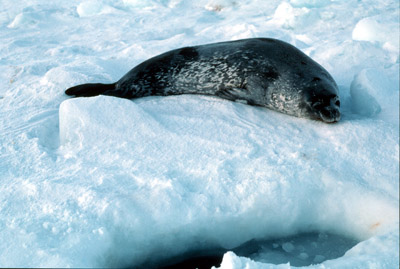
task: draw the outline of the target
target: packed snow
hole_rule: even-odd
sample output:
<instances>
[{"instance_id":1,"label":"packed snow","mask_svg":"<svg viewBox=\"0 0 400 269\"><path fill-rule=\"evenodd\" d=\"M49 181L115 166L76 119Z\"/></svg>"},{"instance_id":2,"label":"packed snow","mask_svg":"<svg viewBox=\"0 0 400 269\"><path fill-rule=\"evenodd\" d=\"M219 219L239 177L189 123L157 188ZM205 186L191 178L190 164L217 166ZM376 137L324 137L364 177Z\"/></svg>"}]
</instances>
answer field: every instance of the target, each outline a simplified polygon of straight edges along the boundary
<instances>
[{"instance_id":1,"label":"packed snow","mask_svg":"<svg viewBox=\"0 0 400 269\"><path fill-rule=\"evenodd\" d=\"M156 267L206 254L220 255L222 262L213 265L217 268L288 268L300 266L311 268L399 268L399 1L292 0L288 1L166 0L11 1L3 0L0 12L0 180L0 267ZM73 99L63 94L66 88L88 82L114 83L134 66L151 57L174 48L252 37L269 37L281 39L296 46L327 69L339 84L343 118L336 125L289 116L266 109L228 101L213 97L190 95L145 98L130 100L107 96Z\"/></svg>"}]
</instances>

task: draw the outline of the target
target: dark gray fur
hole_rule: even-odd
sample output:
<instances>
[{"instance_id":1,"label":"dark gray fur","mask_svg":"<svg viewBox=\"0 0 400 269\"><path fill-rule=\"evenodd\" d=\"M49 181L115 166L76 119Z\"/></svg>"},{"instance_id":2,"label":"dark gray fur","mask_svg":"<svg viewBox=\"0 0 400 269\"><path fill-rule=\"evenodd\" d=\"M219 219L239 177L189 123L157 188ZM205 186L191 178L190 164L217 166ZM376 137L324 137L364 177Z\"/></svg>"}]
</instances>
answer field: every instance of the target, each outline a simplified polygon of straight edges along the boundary
<instances>
[{"instance_id":1,"label":"dark gray fur","mask_svg":"<svg viewBox=\"0 0 400 269\"><path fill-rule=\"evenodd\" d=\"M337 122L340 118L338 88L334 80L325 69L302 52L293 46L280 40L265 38L255 38L242 40L217 43L176 49L154 57L136 66L114 84L85 84L76 86L67 90L65 94L77 96L93 96L101 94L127 98L134 98L148 96L160 96L186 94L196 94L211 95L234 101L244 101L251 105L263 106L286 114L320 120L327 122Z\"/></svg>"}]
</instances>

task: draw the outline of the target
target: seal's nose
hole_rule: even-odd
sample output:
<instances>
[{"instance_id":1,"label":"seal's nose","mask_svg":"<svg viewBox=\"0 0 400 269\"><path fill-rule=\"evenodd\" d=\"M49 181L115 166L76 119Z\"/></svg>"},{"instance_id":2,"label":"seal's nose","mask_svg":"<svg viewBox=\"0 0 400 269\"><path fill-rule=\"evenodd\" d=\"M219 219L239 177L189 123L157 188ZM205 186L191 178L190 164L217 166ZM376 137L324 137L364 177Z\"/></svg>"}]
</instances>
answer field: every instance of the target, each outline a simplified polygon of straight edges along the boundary
<instances>
[{"instance_id":1,"label":"seal's nose","mask_svg":"<svg viewBox=\"0 0 400 269\"><path fill-rule=\"evenodd\" d=\"M338 108L334 108L333 110L332 108L331 115L332 113L332 118L335 120L332 122L338 122L340 120L341 114L339 109Z\"/></svg>"},{"instance_id":2,"label":"seal's nose","mask_svg":"<svg viewBox=\"0 0 400 269\"><path fill-rule=\"evenodd\" d=\"M338 107L337 106L333 107L332 106L328 106L328 107L323 108L320 112L321 119L325 122L330 123L338 122L340 119L340 111Z\"/></svg>"},{"instance_id":3,"label":"seal's nose","mask_svg":"<svg viewBox=\"0 0 400 269\"><path fill-rule=\"evenodd\" d=\"M341 116L340 109L340 100L338 98L334 98L336 99L331 100L331 111L332 117L334 120L334 122L338 122L339 121Z\"/></svg>"}]
</instances>

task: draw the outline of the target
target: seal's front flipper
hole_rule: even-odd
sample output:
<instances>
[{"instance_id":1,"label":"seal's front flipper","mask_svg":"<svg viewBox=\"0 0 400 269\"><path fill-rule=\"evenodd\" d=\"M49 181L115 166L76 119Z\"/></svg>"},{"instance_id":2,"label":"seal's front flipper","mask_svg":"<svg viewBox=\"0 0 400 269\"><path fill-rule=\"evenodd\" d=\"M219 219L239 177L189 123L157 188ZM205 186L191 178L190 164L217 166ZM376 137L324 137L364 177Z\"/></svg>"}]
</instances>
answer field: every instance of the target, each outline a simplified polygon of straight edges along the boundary
<instances>
[{"instance_id":1,"label":"seal's front flipper","mask_svg":"<svg viewBox=\"0 0 400 269\"><path fill-rule=\"evenodd\" d=\"M241 102L249 104L254 105L254 102L250 99L248 95L249 95L248 90L245 88L223 88L225 89L221 89L216 92L215 95L221 98L233 101Z\"/></svg>"},{"instance_id":2,"label":"seal's front flipper","mask_svg":"<svg viewBox=\"0 0 400 269\"><path fill-rule=\"evenodd\" d=\"M70 88L65 91L66 94L69 95L77 97L87 97L96 96L104 93L107 91L114 90L115 88L115 83L113 84L108 84L94 83L92 84L84 84L76 86Z\"/></svg>"}]
</instances>

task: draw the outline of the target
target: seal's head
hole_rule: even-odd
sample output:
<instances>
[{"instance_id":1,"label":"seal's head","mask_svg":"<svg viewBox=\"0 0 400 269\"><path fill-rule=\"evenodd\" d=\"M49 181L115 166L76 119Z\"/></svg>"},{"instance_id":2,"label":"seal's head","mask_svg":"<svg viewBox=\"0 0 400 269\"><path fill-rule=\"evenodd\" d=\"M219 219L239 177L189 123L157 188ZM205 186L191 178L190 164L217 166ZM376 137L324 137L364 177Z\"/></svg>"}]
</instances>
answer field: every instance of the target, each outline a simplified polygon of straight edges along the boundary
<instances>
[{"instance_id":1,"label":"seal's head","mask_svg":"<svg viewBox=\"0 0 400 269\"><path fill-rule=\"evenodd\" d=\"M309 114L309 117L328 123L334 123L340 121L340 100L338 94L338 89L336 83L331 83L331 81L328 83L318 78L314 78L313 81L315 83L310 84L308 89L305 93L305 100L307 113Z\"/></svg>"}]
</instances>

